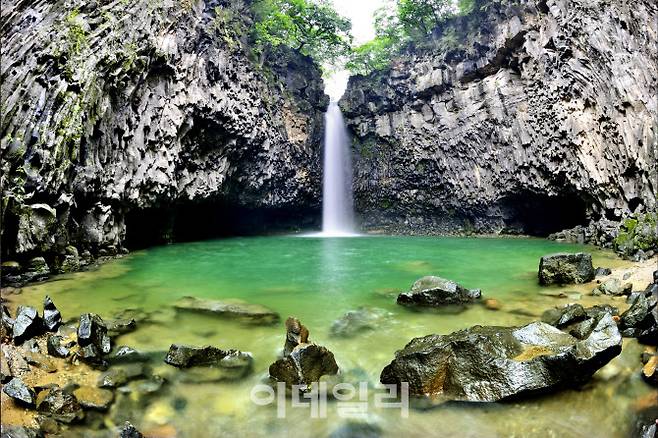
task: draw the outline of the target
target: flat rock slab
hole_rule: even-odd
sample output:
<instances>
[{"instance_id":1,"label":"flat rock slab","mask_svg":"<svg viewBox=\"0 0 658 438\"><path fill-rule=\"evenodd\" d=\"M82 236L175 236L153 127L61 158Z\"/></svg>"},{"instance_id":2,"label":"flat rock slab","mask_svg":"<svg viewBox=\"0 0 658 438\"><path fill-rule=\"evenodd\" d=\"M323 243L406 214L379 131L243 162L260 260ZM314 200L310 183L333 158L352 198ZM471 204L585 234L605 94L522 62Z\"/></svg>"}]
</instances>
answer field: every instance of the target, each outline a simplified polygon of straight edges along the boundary
<instances>
[{"instance_id":1,"label":"flat rock slab","mask_svg":"<svg viewBox=\"0 0 658 438\"><path fill-rule=\"evenodd\" d=\"M189 378L188 381L196 381L198 382L240 378L245 376L252 371L253 363L253 356L249 353L236 350L223 350L212 346L196 347L174 344L170 348L165 359L165 363L179 368L206 367L211 367L218 370L212 373L205 371L195 371L187 374Z\"/></svg>"},{"instance_id":2,"label":"flat rock slab","mask_svg":"<svg viewBox=\"0 0 658 438\"><path fill-rule=\"evenodd\" d=\"M114 393L110 390L87 386L82 386L73 391L73 394L83 408L104 411L106 411L114 400Z\"/></svg>"},{"instance_id":3,"label":"flat rock slab","mask_svg":"<svg viewBox=\"0 0 658 438\"><path fill-rule=\"evenodd\" d=\"M560 284L578 284L590 282L595 279L595 271L593 267L591 254L585 253L557 253L541 257L539 267L538 278L541 285Z\"/></svg>"},{"instance_id":4,"label":"flat rock slab","mask_svg":"<svg viewBox=\"0 0 658 438\"><path fill-rule=\"evenodd\" d=\"M535 322L522 327L507 327L477 326L447 335L431 335L414 339L402 350L397 352L395 358L382 372L380 377L381 383L398 385L408 381L410 394L416 396L429 396L437 399L482 402L490 402L580 385L585 382L600 368L621 352L622 338L610 313L602 313L584 339L578 339L544 322Z\"/></svg>"},{"instance_id":5,"label":"flat rock slab","mask_svg":"<svg viewBox=\"0 0 658 438\"><path fill-rule=\"evenodd\" d=\"M192 297L183 297L174 304L175 309L183 311L190 311L209 314L227 318L233 318L248 324L261 325L268 325L277 323L281 320L279 314L264 306L250 303L238 299L216 300L203 299Z\"/></svg>"}]
</instances>

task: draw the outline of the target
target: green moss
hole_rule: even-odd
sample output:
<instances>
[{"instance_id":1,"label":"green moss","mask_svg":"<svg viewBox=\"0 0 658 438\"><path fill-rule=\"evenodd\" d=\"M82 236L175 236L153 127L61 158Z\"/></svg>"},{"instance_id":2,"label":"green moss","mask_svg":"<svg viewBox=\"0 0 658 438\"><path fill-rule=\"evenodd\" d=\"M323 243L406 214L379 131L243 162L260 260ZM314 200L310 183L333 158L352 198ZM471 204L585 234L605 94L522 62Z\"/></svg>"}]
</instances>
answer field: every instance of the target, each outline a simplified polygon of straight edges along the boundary
<instances>
[{"instance_id":1,"label":"green moss","mask_svg":"<svg viewBox=\"0 0 658 438\"><path fill-rule=\"evenodd\" d=\"M654 250L658 250L658 214L655 212L648 212L648 213L636 215L623 221L613 242L615 250L626 256L631 256L639 250L645 251Z\"/></svg>"}]
</instances>

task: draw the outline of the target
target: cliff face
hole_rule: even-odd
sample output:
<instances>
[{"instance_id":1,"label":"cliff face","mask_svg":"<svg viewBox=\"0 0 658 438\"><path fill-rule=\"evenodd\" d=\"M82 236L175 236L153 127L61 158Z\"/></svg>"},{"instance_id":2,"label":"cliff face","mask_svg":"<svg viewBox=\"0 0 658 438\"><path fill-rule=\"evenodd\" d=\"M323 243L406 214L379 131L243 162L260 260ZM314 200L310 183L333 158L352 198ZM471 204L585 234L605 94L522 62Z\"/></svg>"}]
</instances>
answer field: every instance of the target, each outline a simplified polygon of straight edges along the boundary
<instances>
[{"instance_id":1,"label":"cliff face","mask_svg":"<svg viewBox=\"0 0 658 438\"><path fill-rule=\"evenodd\" d=\"M250 24L247 5L237 1L108 1L2 1L2 121L1 128L3 205L2 220L3 259L46 255L49 263L61 264L61 258L78 250L104 254L118 251L126 242L155 243L163 239L195 236L258 223L291 219L284 212L294 212L296 223L318 208L321 182L320 153L323 112L327 105L319 70L311 60L291 52L279 52L264 69L249 57L241 39ZM233 220L238 211L253 219L251 223L239 224Z\"/></svg>"},{"instance_id":2,"label":"cliff face","mask_svg":"<svg viewBox=\"0 0 658 438\"><path fill-rule=\"evenodd\" d=\"M505 231L543 234L601 218L618 220L627 213L656 209L656 183L658 6L652 0L561 0L508 2L496 0L471 16L450 20L424 49L411 49L394 62L390 70L352 78L341 104L354 137L355 173L355 199L366 226L406 232L466 231L493 232Z\"/></svg>"}]
</instances>

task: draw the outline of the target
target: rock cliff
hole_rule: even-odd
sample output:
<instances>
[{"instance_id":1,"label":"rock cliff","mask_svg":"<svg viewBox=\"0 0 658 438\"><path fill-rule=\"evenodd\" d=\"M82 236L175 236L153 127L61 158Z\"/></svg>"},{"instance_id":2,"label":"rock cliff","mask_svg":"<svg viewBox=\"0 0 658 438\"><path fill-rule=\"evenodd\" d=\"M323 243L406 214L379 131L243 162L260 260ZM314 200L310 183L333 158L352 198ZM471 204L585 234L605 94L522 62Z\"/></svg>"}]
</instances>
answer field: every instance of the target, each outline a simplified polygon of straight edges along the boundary
<instances>
[{"instance_id":1,"label":"rock cliff","mask_svg":"<svg viewBox=\"0 0 658 438\"><path fill-rule=\"evenodd\" d=\"M475 13L450 20L428 40L408 49L385 71L352 78L341 104L354 138L354 179L356 205L367 227L403 232L520 232L543 235L592 220L618 220L632 212L655 211L658 187L656 169L658 53L658 6L652 0L547 0L533 1L477 0Z\"/></svg>"},{"instance_id":2,"label":"rock cliff","mask_svg":"<svg viewBox=\"0 0 658 438\"><path fill-rule=\"evenodd\" d=\"M68 256L117 253L127 244L151 244L173 239L201 237L293 222L301 224L309 217L317 217L321 185L320 153L323 116L327 103L319 68L309 59L288 50L277 53L262 67L246 45L250 16L247 2L226 0L94 1L3 0L1 20L2 46L2 123L0 128L2 157L2 258L24 260L42 254L55 271Z\"/></svg>"}]
</instances>

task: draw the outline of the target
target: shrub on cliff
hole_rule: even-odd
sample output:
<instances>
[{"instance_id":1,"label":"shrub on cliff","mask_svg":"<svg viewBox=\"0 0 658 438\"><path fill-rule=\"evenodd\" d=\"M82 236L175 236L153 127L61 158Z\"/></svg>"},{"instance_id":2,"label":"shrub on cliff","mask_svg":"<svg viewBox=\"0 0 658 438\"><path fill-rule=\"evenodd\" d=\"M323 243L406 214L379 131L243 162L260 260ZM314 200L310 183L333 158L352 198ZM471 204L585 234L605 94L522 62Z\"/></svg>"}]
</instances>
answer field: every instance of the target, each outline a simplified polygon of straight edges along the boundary
<instances>
[{"instance_id":1,"label":"shrub on cliff","mask_svg":"<svg viewBox=\"0 0 658 438\"><path fill-rule=\"evenodd\" d=\"M639 214L623 221L620 227L618 234L613 243L616 251L627 257L632 257L640 250L644 252L653 251L658 251L658 213L654 212L649 212L644 214Z\"/></svg>"}]
</instances>

